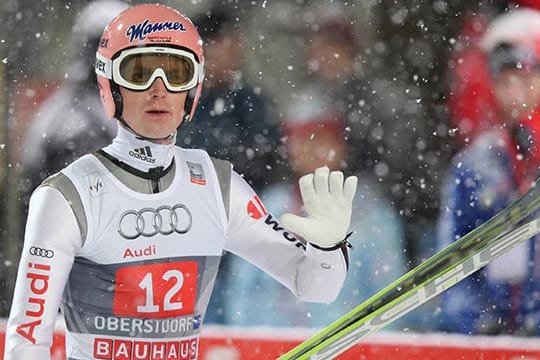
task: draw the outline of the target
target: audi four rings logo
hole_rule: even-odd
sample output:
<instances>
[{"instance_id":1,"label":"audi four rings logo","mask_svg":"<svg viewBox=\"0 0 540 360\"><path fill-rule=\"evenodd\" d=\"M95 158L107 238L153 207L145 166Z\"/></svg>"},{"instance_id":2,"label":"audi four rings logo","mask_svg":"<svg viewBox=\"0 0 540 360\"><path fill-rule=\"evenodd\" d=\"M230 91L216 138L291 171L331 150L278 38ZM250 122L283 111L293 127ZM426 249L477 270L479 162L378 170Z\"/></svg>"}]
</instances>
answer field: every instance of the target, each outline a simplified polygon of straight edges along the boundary
<instances>
[{"instance_id":1,"label":"audi four rings logo","mask_svg":"<svg viewBox=\"0 0 540 360\"><path fill-rule=\"evenodd\" d=\"M169 235L175 232L181 234L187 233L190 229L192 224L192 216L190 211L184 204L179 204L172 206L161 206L156 209L150 208L144 208L138 211L132 210L126 211L121 215L118 226L118 232L124 239L132 240L141 236L150 237L160 234L165 235Z\"/></svg>"},{"instance_id":2,"label":"audi four rings logo","mask_svg":"<svg viewBox=\"0 0 540 360\"><path fill-rule=\"evenodd\" d=\"M34 246L31 246L29 250L30 255L42 257L47 258L52 258L54 255L54 251L52 250L42 248Z\"/></svg>"}]
</instances>

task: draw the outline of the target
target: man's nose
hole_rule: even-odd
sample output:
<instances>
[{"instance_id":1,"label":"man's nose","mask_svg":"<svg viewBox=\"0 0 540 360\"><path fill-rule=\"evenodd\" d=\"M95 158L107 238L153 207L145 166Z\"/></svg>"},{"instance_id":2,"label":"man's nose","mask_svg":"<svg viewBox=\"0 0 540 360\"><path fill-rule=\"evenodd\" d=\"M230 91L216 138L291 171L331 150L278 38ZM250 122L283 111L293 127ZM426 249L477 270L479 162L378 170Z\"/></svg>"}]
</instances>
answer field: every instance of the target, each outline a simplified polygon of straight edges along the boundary
<instances>
[{"instance_id":1,"label":"man's nose","mask_svg":"<svg viewBox=\"0 0 540 360\"><path fill-rule=\"evenodd\" d=\"M157 77L152 84L149 89L151 95L160 97L164 96L167 92L168 91L164 82L162 78L161 77Z\"/></svg>"}]
</instances>

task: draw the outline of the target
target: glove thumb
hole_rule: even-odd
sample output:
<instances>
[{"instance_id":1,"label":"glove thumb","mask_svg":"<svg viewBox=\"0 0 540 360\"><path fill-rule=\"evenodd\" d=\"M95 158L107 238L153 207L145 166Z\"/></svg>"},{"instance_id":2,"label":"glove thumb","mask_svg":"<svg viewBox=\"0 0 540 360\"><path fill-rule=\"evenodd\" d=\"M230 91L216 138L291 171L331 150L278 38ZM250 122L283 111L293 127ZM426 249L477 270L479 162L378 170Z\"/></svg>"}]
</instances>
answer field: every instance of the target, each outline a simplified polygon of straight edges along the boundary
<instances>
[{"instance_id":1,"label":"glove thumb","mask_svg":"<svg viewBox=\"0 0 540 360\"><path fill-rule=\"evenodd\" d=\"M283 226L289 230L300 236L304 238L309 237L310 222L308 218L301 217L290 213L287 213L282 215L280 219Z\"/></svg>"}]
</instances>

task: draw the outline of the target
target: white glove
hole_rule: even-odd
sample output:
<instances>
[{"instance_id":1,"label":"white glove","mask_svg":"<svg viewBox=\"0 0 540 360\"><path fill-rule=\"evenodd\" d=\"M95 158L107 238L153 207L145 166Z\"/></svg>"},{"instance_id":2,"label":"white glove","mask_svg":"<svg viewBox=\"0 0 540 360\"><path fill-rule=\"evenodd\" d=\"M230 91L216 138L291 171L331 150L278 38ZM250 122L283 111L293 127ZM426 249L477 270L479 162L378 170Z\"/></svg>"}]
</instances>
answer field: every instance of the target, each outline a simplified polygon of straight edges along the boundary
<instances>
[{"instance_id":1,"label":"white glove","mask_svg":"<svg viewBox=\"0 0 540 360\"><path fill-rule=\"evenodd\" d=\"M307 241L322 248L330 248L345 240L350 224L352 209L352 203L357 186L358 180L356 176L349 176L344 182L344 174L339 171L330 172L328 167L322 167L315 170L314 174L303 175L299 180L299 186L307 218L288 213L282 215L281 220L284 227L302 237Z\"/></svg>"}]
</instances>

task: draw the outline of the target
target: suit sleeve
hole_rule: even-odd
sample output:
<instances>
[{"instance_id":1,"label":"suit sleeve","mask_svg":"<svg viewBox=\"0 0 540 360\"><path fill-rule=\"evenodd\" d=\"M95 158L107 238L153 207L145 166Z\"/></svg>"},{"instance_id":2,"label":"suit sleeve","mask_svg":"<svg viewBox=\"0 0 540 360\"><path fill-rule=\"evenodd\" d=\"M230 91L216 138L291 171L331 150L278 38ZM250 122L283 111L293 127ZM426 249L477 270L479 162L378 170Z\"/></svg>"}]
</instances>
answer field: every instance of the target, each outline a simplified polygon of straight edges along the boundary
<instances>
[{"instance_id":1,"label":"suit sleeve","mask_svg":"<svg viewBox=\"0 0 540 360\"><path fill-rule=\"evenodd\" d=\"M226 249L250 262L270 275L289 289L302 301L329 303L334 300L338 295L346 276L348 260L348 252L345 246L339 246L331 250L317 248L300 240L281 226L277 219L266 210L262 202L249 185L236 173L232 171L230 192L229 221Z\"/></svg>"},{"instance_id":2,"label":"suit sleeve","mask_svg":"<svg viewBox=\"0 0 540 360\"><path fill-rule=\"evenodd\" d=\"M73 263L75 254L81 242L81 233L74 214L68 202L58 190L49 186L42 186L35 191L30 200L28 220L26 226L24 244L19 265L11 311L7 324L6 333L5 360L32 359L49 359L55 325L64 288Z\"/></svg>"}]
</instances>

